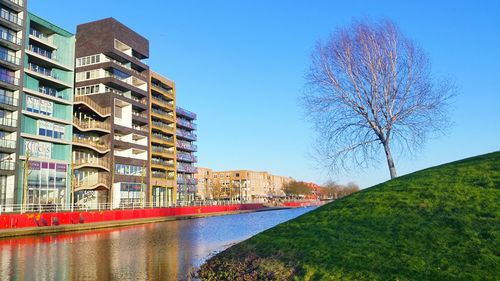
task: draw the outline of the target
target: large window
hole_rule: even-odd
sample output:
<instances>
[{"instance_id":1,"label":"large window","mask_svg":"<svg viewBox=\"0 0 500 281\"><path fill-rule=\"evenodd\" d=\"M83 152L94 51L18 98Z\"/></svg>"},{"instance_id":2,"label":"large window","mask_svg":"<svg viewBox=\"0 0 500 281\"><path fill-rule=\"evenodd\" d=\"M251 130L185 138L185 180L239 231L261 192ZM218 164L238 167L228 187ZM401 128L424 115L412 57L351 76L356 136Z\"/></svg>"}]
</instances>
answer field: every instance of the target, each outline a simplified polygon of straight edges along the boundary
<instances>
[{"instance_id":1,"label":"large window","mask_svg":"<svg viewBox=\"0 0 500 281\"><path fill-rule=\"evenodd\" d=\"M52 122L42 120L38 120L37 122L38 126L38 135L43 136L45 136L58 139L64 139L65 131L65 127L61 125L58 125Z\"/></svg>"},{"instance_id":2,"label":"large window","mask_svg":"<svg viewBox=\"0 0 500 281\"><path fill-rule=\"evenodd\" d=\"M86 71L82 72L78 72L76 75L76 82L99 78L99 69L95 69L95 70Z\"/></svg>"},{"instance_id":3,"label":"large window","mask_svg":"<svg viewBox=\"0 0 500 281\"><path fill-rule=\"evenodd\" d=\"M100 56L98 53L97 55L93 55L76 59L76 66L78 67L100 63Z\"/></svg>"},{"instance_id":4,"label":"large window","mask_svg":"<svg viewBox=\"0 0 500 281\"><path fill-rule=\"evenodd\" d=\"M29 162L28 181L28 204L50 204L65 203L67 176L67 164L60 164L45 162L31 161Z\"/></svg>"},{"instance_id":5,"label":"large window","mask_svg":"<svg viewBox=\"0 0 500 281\"><path fill-rule=\"evenodd\" d=\"M120 164L115 164L115 172L116 174L125 175L140 176L144 175L145 168L139 166Z\"/></svg>"},{"instance_id":6,"label":"large window","mask_svg":"<svg viewBox=\"0 0 500 281\"><path fill-rule=\"evenodd\" d=\"M139 183L121 183L120 186L120 202L121 206L128 206L134 204L139 204L143 201L145 200L145 190L144 185L143 185Z\"/></svg>"},{"instance_id":7,"label":"large window","mask_svg":"<svg viewBox=\"0 0 500 281\"><path fill-rule=\"evenodd\" d=\"M87 95L92 94L99 93L100 89L100 85L98 83L97 85L93 85L89 86L81 87L76 88L76 95L78 96L83 95Z\"/></svg>"},{"instance_id":8,"label":"large window","mask_svg":"<svg viewBox=\"0 0 500 281\"><path fill-rule=\"evenodd\" d=\"M36 97L28 95L26 95L26 109L27 111L35 113L50 116L54 115L53 114L53 102L49 101Z\"/></svg>"}]
</instances>

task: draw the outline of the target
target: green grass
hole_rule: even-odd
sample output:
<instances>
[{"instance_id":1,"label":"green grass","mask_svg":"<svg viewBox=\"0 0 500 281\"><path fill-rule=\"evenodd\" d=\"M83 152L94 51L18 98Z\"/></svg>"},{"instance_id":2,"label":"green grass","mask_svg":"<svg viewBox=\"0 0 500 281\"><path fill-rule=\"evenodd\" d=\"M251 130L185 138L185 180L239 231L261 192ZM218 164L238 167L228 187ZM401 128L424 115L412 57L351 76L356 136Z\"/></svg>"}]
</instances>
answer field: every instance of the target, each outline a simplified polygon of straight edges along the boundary
<instances>
[{"instance_id":1,"label":"green grass","mask_svg":"<svg viewBox=\"0 0 500 281\"><path fill-rule=\"evenodd\" d=\"M369 188L324 206L295 219L277 226L234 246L210 259L199 271L200 278L209 280L500 280L500 151L419 171Z\"/></svg>"}]
</instances>

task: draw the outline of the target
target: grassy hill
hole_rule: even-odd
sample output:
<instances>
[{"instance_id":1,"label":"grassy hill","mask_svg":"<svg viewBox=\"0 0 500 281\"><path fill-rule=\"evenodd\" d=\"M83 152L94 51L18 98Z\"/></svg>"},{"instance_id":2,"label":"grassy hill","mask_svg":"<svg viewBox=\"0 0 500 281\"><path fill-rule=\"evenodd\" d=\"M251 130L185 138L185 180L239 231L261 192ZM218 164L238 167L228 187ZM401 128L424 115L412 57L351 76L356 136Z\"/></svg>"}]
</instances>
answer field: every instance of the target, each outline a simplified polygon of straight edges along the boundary
<instances>
[{"instance_id":1,"label":"grassy hill","mask_svg":"<svg viewBox=\"0 0 500 281\"><path fill-rule=\"evenodd\" d=\"M203 280L427 280L500 280L500 151L419 171L369 188L324 206L295 219L272 228L228 249L207 261L198 272Z\"/></svg>"}]
</instances>

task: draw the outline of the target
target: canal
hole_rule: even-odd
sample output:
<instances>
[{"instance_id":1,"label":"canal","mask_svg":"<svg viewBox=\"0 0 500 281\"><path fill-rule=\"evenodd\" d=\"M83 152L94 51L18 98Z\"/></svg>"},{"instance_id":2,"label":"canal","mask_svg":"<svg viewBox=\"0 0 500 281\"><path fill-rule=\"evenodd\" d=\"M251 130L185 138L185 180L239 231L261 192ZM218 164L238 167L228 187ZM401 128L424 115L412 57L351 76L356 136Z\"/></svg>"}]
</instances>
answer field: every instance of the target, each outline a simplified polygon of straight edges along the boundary
<instances>
[{"instance_id":1,"label":"canal","mask_svg":"<svg viewBox=\"0 0 500 281\"><path fill-rule=\"evenodd\" d=\"M311 208L299 208L232 215L155 223L112 229L4 239L0 240L0 280L184 280L192 268L199 265L209 256L273 226L301 215L313 209Z\"/></svg>"}]
</instances>

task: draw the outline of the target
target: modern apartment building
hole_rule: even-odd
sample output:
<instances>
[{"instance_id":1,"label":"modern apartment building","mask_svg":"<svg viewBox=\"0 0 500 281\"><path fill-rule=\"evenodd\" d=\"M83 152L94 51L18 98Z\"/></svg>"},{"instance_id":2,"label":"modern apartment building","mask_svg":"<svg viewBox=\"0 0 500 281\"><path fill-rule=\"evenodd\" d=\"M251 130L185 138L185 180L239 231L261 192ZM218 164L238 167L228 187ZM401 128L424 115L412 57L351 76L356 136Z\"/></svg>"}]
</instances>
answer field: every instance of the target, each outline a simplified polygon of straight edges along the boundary
<instances>
[{"instance_id":1,"label":"modern apartment building","mask_svg":"<svg viewBox=\"0 0 500 281\"><path fill-rule=\"evenodd\" d=\"M176 150L175 146L176 140L176 125L175 84L171 81L155 72L151 71L149 80L150 84L150 126L151 132L150 136L151 170L150 191L151 201L154 206L168 206L175 202L177 193L176 176Z\"/></svg>"},{"instance_id":2,"label":"modern apartment building","mask_svg":"<svg viewBox=\"0 0 500 281\"><path fill-rule=\"evenodd\" d=\"M149 58L149 41L113 18L77 25L76 42L76 69L74 119L74 149L73 154L75 181L75 199L77 203L85 204L94 203L112 203L113 207L144 204L149 198L150 161L149 140L150 131L149 122L149 68L143 60Z\"/></svg>"},{"instance_id":3,"label":"modern apartment building","mask_svg":"<svg viewBox=\"0 0 500 281\"><path fill-rule=\"evenodd\" d=\"M19 144L20 132L20 120L21 104L20 100L22 95L25 35L27 14L25 1L5 0L0 0L0 205L8 205L13 204L23 199L19 197L19 190L17 173L19 160L20 148Z\"/></svg>"},{"instance_id":4,"label":"modern apartment building","mask_svg":"<svg viewBox=\"0 0 500 281\"><path fill-rule=\"evenodd\" d=\"M18 186L18 198L17 203L21 203L37 205L44 204L68 204L71 200L71 179L72 123L74 71L74 59L75 35L35 15L28 13L26 23L27 36L25 38L24 76L23 81L23 93L21 97L21 119L19 175Z\"/></svg>"},{"instance_id":5,"label":"modern apartment building","mask_svg":"<svg viewBox=\"0 0 500 281\"><path fill-rule=\"evenodd\" d=\"M198 167L199 172L195 175L198 181L198 195L203 198L210 199L252 200L280 196L284 196L283 185L293 180L293 178L274 175L264 172L260 172L245 170L221 171L212 171L211 169Z\"/></svg>"},{"instance_id":6,"label":"modern apartment building","mask_svg":"<svg viewBox=\"0 0 500 281\"><path fill-rule=\"evenodd\" d=\"M177 162L177 200L184 201L191 201L195 199L196 193L196 185L197 181L195 175L197 170L194 164L198 161L194 154L197 150L197 146L193 143L197 140L197 135L195 134L196 126L195 122L196 118L196 114L182 108L178 107L176 109L176 126L177 124L176 133L176 146L177 150L176 154Z\"/></svg>"}]
</instances>

